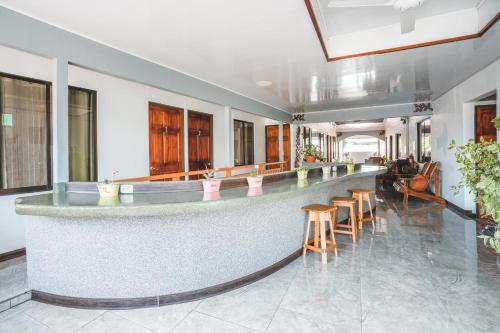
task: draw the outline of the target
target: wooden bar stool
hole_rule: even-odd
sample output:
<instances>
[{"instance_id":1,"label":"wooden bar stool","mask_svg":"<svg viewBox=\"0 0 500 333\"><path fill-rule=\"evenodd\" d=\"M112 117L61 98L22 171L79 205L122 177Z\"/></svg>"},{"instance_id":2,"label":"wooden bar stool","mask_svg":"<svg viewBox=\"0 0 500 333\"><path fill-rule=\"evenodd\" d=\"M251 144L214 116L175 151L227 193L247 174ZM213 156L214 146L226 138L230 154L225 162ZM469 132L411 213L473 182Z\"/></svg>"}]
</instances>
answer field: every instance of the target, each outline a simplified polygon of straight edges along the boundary
<instances>
[{"instance_id":1,"label":"wooden bar stool","mask_svg":"<svg viewBox=\"0 0 500 333\"><path fill-rule=\"evenodd\" d=\"M333 231L334 229L331 216L332 216L332 212L336 212L337 208L331 206L318 204L313 204L301 208L307 212L308 212L308 219L304 241L303 248L303 256L306 255L307 250L311 250L321 254L322 264L327 264L327 252L334 252L335 256L337 256L337 249ZM314 222L314 235L313 239L309 239L311 222ZM326 223L329 222L330 234L330 240L326 240ZM313 242L313 246L309 244Z\"/></svg>"},{"instance_id":2,"label":"wooden bar stool","mask_svg":"<svg viewBox=\"0 0 500 333\"><path fill-rule=\"evenodd\" d=\"M370 189L356 188L347 190L353 193L353 198L356 198L358 202L358 219L359 229L363 229L363 222L371 222L372 224L373 230L375 230L375 226L374 223L375 219L373 213L370 198L370 194L376 192ZM363 207L363 201L367 201L369 209L369 216L364 216Z\"/></svg>"},{"instance_id":3,"label":"wooden bar stool","mask_svg":"<svg viewBox=\"0 0 500 333\"><path fill-rule=\"evenodd\" d=\"M353 242L357 242L357 227L355 209L355 205L357 200L355 198L347 197L335 197L331 200L334 207L343 207L349 209L349 218L347 224L338 224L338 210L335 210L334 223L334 232L337 233L347 234L351 235Z\"/></svg>"}]
</instances>

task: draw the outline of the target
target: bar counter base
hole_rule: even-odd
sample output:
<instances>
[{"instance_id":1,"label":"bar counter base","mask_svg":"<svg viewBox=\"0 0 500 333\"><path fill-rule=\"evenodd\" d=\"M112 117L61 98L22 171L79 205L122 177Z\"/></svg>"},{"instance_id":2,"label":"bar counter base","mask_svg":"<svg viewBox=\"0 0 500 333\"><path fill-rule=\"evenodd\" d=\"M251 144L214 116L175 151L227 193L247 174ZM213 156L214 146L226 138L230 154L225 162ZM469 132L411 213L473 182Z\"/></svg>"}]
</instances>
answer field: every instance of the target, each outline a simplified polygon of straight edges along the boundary
<instances>
[{"instance_id":1,"label":"bar counter base","mask_svg":"<svg viewBox=\"0 0 500 333\"><path fill-rule=\"evenodd\" d=\"M105 309L109 310L145 308L169 305L188 302L202 299L214 296L248 285L268 276L286 266L302 255L302 247L282 260L272 265L261 270L241 278L224 283L209 287L192 291L173 294L149 297L133 298L104 298L100 299L96 298L85 298L71 297L51 294L35 290L31 292L32 300L48 304L73 308L92 309Z\"/></svg>"}]
</instances>

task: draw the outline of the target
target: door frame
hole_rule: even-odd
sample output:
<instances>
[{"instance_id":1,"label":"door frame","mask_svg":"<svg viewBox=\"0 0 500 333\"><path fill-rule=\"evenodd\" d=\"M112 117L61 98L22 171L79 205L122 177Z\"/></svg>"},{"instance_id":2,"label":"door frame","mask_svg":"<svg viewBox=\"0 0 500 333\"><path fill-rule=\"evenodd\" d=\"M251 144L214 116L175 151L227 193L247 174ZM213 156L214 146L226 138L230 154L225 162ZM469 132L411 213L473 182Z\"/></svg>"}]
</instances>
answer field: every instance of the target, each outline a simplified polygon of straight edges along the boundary
<instances>
[{"instance_id":1,"label":"door frame","mask_svg":"<svg viewBox=\"0 0 500 333\"><path fill-rule=\"evenodd\" d=\"M149 173L151 177L151 133L150 131L151 127L151 106L154 105L166 108L169 108L181 111L180 132L181 139L180 142L181 169L179 172L184 172L185 168L184 143L184 110L185 109L169 105L148 101L148 128L149 162Z\"/></svg>"},{"instance_id":2,"label":"door frame","mask_svg":"<svg viewBox=\"0 0 500 333\"><path fill-rule=\"evenodd\" d=\"M191 114L198 115L208 116L210 120L210 138L209 142L210 148L210 162L211 168L214 168L213 159L214 150L213 141L214 137L213 122L213 114L207 113L202 112L188 109L187 112L187 122L188 126L187 130L188 130L187 136L188 148L187 146L188 156L188 169L189 167L189 148L190 150L189 143L189 118ZM188 170L191 171L193 170Z\"/></svg>"}]
</instances>

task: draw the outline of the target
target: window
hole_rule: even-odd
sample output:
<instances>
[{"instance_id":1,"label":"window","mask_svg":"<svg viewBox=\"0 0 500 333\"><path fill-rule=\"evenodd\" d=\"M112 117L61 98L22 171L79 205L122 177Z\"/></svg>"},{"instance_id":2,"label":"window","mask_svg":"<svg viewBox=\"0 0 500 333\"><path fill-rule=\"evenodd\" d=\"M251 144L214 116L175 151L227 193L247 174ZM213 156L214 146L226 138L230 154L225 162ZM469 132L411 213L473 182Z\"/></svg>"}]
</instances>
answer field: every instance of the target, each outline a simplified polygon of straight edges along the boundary
<instances>
[{"instance_id":1,"label":"window","mask_svg":"<svg viewBox=\"0 0 500 333\"><path fill-rule=\"evenodd\" d=\"M431 161L431 120L432 119L428 118L417 124L417 134L418 162L422 162L420 163Z\"/></svg>"},{"instance_id":2,"label":"window","mask_svg":"<svg viewBox=\"0 0 500 333\"><path fill-rule=\"evenodd\" d=\"M96 144L96 102L97 92L80 88L70 87L68 97L69 103L68 107L69 131L69 181L83 181L86 182L97 181Z\"/></svg>"},{"instance_id":3,"label":"window","mask_svg":"<svg viewBox=\"0 0 500 333\"><path fill-rule=\"evenodd\" d=\"M401 134L397 133L395 137L396 151L396 159L397 159L401 158L402 154L402 141Z\"/></svg>"},{"instance_id":4,"label":"window","mask_svg":"<svg viewBox=\"0 0 500 333\"><path fill-rule=\"evenodd\" d=\"M254 164L254 127L253 123L243 121L239 120L234 120L234 162L235 166L246 165Z\"/></svg>"},{"instance_id":5,"label":"window","mask_svg":"<svg viewBox=\"0 0 500 333\"><path fill-rule=\"evenodd\" d=\"M0 73L0 112L1 116L0 137L0 194L9 194L34 191L47 190L51 188L50 119L50 83Z\"/></svg>"}]
</instances>

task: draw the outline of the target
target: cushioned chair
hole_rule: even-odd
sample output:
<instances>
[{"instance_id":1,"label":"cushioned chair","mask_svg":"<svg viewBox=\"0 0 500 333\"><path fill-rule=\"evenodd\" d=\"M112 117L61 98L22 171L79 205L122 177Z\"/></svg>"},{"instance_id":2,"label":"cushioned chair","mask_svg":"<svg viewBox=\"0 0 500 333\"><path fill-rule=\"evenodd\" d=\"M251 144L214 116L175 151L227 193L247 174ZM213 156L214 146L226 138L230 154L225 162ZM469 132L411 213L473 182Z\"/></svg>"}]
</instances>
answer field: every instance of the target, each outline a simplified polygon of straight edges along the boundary
<instances>
[{"instance_id":1,"label":"cushioned chair","mask_svg":"<svg viewBox=\"0 0 500 333\"><path fill-rule=\"evenodd\" d=\"M447 202L440 196L440 172L438 166L438 162L426 162L421 171L414 176L409 177L400 175L400 179L394 182L393 185L396 190L404 195L403 203L407 206L408 202L409 196L417 197L426 200L436 202L443 205ZM431 193L427 191L430 184L433 179L435 184L435 193Z\"/></svg>"}]
</instances>

